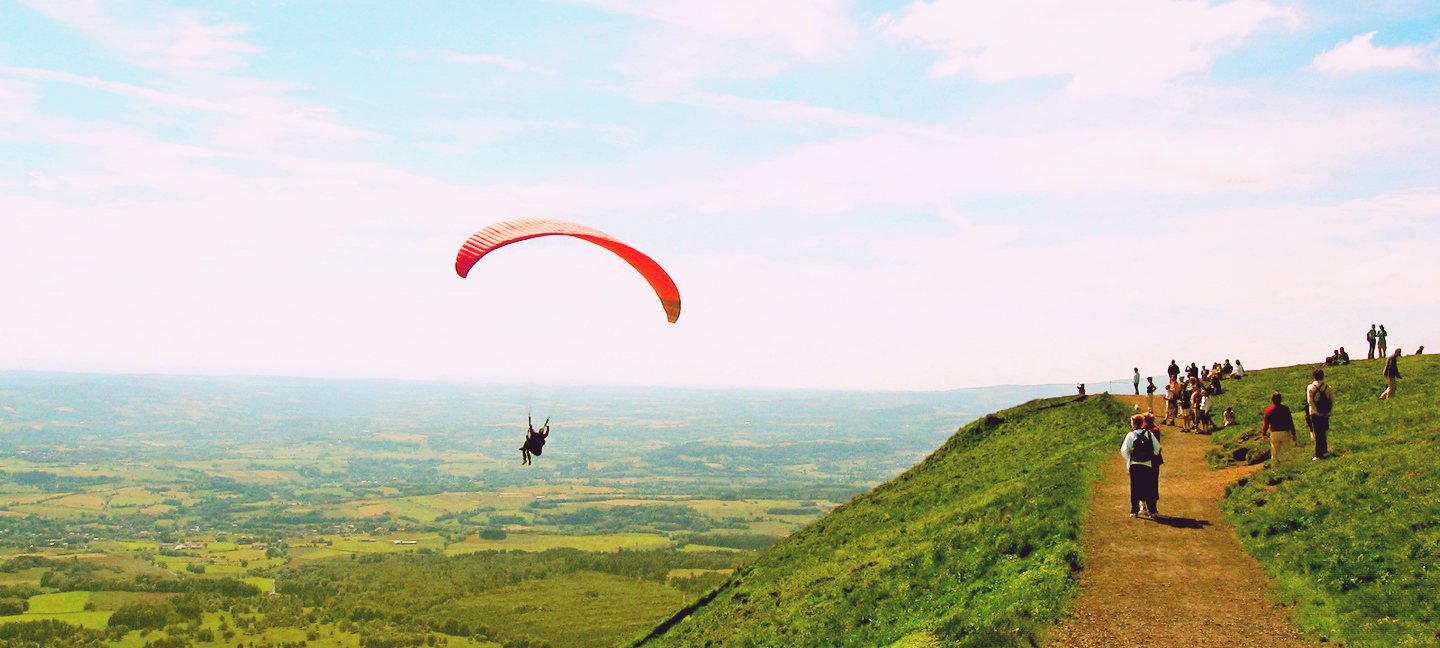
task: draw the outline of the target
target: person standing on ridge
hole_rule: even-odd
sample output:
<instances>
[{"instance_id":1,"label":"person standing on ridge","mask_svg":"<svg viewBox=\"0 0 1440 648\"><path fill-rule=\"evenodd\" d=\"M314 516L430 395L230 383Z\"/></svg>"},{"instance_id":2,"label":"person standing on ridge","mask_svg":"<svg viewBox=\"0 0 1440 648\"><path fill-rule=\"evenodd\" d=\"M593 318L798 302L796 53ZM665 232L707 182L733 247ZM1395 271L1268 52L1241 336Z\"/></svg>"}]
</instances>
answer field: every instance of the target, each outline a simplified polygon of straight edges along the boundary
<instances>
[{"instance_id":1,"label":"person standing on ridge","mask_svg":"<svg viewBox=\"0 0 1440 648\"><path fill-rule=\"evenodd\" d=\"M1142 513L1141 504L1145 506L1144 512L1153 519L1157 516L1158 484L1156 469L1156 460L1161 448L1158 438L1144 428L1143 415L1134 415L1130 421L1132 428L1123 441L1120 451L1126 461L1130 480L1130 517L1136 517Z\"/></svg>"},{"instance_id":2,"label":"person standing on ridge","mask_svg":"<svg viewBox=\"0 0 1440 648\"><path fill-rule=\"evenodd\" d=\"M1141 375L1137 366L1134 370L1133 382L1135 395L1139 396L1139 388L1141 379Z\"/></svg>"},{"instance_id":3,"label":"person standing on ridge","mask_svg":"<svg viewBox=\"0 0 1440 648\"><path fill-rule=\"evenodd\" d=\"M1175 426L1178 413L1178 402L1180 389L1180 385L1175 376L1172 376L1170 381L1165 388L1165 424Z\"/></svg>"},{"instance_id":4,"label":"person standing on ridge","mask_svg":"<svg viewBox=\"0 0 1440 648\"><path fill-rule=\"evenodd\" d=\"M1171 383L1176 382L1177 378L1180 373L1180 369L1175 360L1172 359L1167 369L1167 373Z\"/></svg>"},{"instance_id":5,"label":"person standing on ridge","mask_svg":"<svg viewBox=\"0 0 1440 648\"><path fill-rule=\"evenodd\" d=\"M1387 341L1388 333L1386 330L1384 325L1382 323L1376 335L1376 341L1378 357L1385 358L1387 353Z\"/></svg>"},{"instance_id":6,"label":"person standing on ridge","mask_svg":"<svg viewBox=\"0 0 1440 648\"><path fill-rule=\"evenodd\" d=\"M1387 399L1395 395L1396 381L1402 378L1398 366L1398 358L1401 354L1401 349L1397 348L1392 355L1387 360L1383 372L1383 374L1387 387L1380 395L1380 399Z\"/></svg>"},{"instance_id":7,"label":"person standing on ridge","mask_svg":"<svg viewBox=\"0 0 1440 648\"><path fill-rule=\"evenodd\" d=\"M1278 391L1271 394L1272 404L1263 411L1262 435L1270 441L1272 463L1279 465L1281 455L1293 446L1295 438L1295 428L1291 411L1288 407L1282 404L1283 397Z\"/></svg>"},{"instance_id":8,"label":"person standing on ridge","mask_svg":"<svg viewBox=\"0 0 1440 648\"><path fill-rule=\"evenodd\" d=\"M1158 388L1154 381L1153 377L1147 377L1147 384L1146 388L1147 400L1147 408L1149 412L1153 414L1154 410L1154 395Z\"/></svg>"},{"instance_id":9,"label":"person standing on ridge","mask_svg":"<svg viewBox=\"0 0 1440 648\"><path fill-rule=\"evenodd\" d=\"M1335 396L1333 390L1324 380L1324 370L1317 368L1312 373L1313 381L1307 388L1307 417L1310 422L1312 435L1314 442L1314 452L1312 460L1324 459L1328 452L1328 433Z\"/></svg>"},{"instance_id":10,"label":"person standing on ridge","mask_svg":"<svg viewBox=\"0 0 1440 648\"><path fill-rule=\"evenodd\" d=\"M1369 348L1367 355L1367 360L1373 360L1375 357L1377 334L1376 325L1372 324L1371 329L1366 333L1366 338Z\"/></svg>"}]
</instances>

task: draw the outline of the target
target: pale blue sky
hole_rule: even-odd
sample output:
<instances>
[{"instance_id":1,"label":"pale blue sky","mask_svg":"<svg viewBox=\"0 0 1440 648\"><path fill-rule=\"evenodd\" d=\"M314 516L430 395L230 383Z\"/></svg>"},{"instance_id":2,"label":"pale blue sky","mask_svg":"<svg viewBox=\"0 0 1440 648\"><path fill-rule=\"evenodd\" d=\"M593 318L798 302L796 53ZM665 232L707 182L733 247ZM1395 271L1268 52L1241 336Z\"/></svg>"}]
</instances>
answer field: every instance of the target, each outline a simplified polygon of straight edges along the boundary
<instances>
[{"instance_id":1,"label":"pale blue sky","mask_svg":"<svg viewBox=\"0 0 1440 648\"><path fill-rule=\"evenodd\" d=\"M1127 1L920 2L624 0L557 2L138 2L0 0L0 302L0 369L200 372L600 383L934 389L1014 382L1062 382L1161 372L1165 362L1242 357L1250 367L1317 360L1342 343L1354 353L1368 324L1385 322L1402 348L1440 331L1440 109L1440 6L1433 2ZM566 218L601 228L648 252L672 271L686 303L679 324L669 325L641 279L605 253L575 241L539 240L486 257L467 281L452 275L454 252L470 233L497 220L528 217Z\"/></svg>"}]
</instances>

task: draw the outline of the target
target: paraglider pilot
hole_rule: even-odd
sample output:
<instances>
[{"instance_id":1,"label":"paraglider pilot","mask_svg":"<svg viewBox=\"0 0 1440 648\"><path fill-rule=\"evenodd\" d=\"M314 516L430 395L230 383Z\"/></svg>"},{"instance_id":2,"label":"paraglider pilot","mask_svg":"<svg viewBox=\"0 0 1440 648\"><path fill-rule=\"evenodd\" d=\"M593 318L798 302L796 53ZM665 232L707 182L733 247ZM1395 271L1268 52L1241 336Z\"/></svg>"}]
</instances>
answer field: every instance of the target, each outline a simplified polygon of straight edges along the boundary
<instances>
[{"instance_id":1,"label":"paraglider pilot","mask_svg":"<svg viewBox=\"0 0 1440 648\"><path fill-rule=\"evenodd\" d=\"M540 456L549 433L548 417L537 432L533 425L533 418L527 416L528 429L525 441L519 449L522 453L522 465L532 465L532 456Z\"/></svg>"}]
</instances>

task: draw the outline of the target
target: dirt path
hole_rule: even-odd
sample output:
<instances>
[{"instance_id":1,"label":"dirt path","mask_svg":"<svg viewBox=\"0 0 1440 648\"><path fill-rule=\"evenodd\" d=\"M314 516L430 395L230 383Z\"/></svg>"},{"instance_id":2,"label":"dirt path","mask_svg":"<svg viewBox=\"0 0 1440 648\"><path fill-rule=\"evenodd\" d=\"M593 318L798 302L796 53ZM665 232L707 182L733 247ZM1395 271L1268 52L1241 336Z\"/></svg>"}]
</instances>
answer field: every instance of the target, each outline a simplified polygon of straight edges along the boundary
<instances>
[{"instance_id":1,"label":"dirt path","mask_svg":"<svg viewBox=\"0 0 1440 648\"><path fill-rule=\"evenodd\" d=\"M1082 591L1072 618L1050 633L1048 646L1110 647L1127 646L1310 646L1285 617L1285 611L1265 598L1270 581L1256 561L1242 549L1231 528L1222 522L1219 506L1226 485L1254 471L1258 466L1212 471L1206 465L1204 456L1210 444L1208 436L1182 433L1176 427L1162 426L1161 442L1166 462L1160 473L1159 522L1129 517L1129 478L1118 450L1121 440L1117 431L1114 456L1095 487L1082 533L1087 564L1080 576ZM1118 396L1123 401L1144 406L1144 397Z\"/></svg>"}]
</instances>

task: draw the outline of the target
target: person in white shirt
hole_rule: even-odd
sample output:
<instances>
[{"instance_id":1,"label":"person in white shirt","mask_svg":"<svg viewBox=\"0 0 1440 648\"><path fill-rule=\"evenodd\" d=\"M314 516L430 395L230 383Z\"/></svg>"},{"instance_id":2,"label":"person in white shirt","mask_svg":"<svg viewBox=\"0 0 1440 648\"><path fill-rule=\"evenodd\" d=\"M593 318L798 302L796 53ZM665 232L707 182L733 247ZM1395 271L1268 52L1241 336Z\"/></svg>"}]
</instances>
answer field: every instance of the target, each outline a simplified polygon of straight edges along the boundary
<instances>
[{"instance_id":1,"label":"person in white shirt","mask_svg":"<svg viewBox=\"0 0 1440 648\"><path fill-rule=\"evenodd\" d=\"M1328 431L1330 427L1330 419L1335 399L1334 389L1324 381L1324 370L1316 368L1312 373L1313 381L1307 388L1307 414L1311 428L1314 444L1314 454L1311 460L1319 460L1324 458L1328 452Z\"/></svg>"},{"instance_id":2,"label":"person in white shirt","mask_svg":"<svg viewBox=\"0 0 1440 648\"><path fill-rule=\"evenodd\" d=\"M1120 450L1126 462L1130 478L1131 509L1130 516L1135 518L1142 513L1141 504L1145 504L1145 511L1151 519L1158 518L1157 504L1158 496L1158 478L1156 468L1156 457L1162 452L1159 439L1143 428L1144 422L1143 415L1131 416L1132 430L1126 435Z\"/></svg>"}]
</instances>

